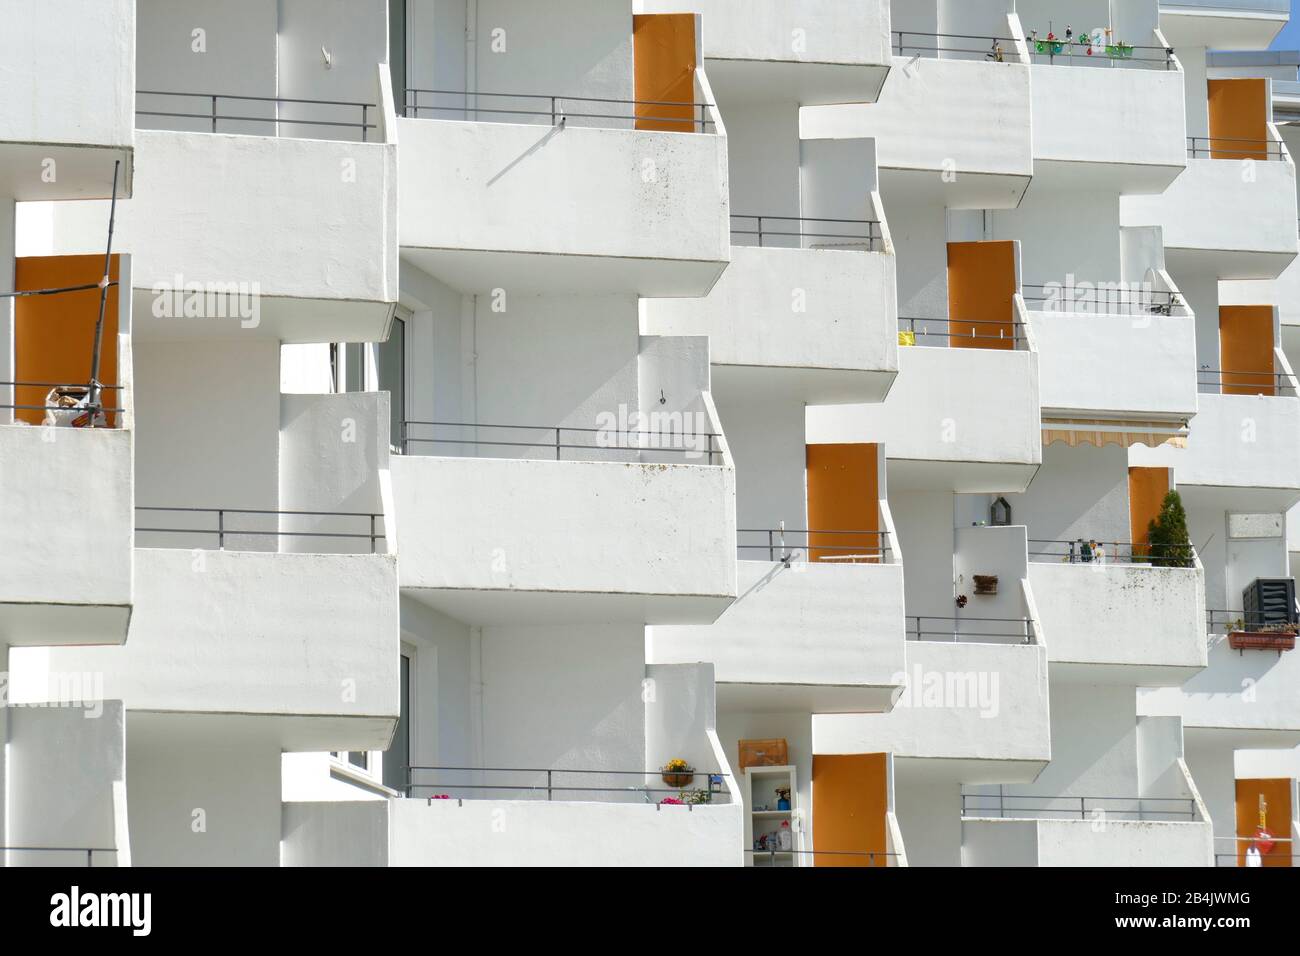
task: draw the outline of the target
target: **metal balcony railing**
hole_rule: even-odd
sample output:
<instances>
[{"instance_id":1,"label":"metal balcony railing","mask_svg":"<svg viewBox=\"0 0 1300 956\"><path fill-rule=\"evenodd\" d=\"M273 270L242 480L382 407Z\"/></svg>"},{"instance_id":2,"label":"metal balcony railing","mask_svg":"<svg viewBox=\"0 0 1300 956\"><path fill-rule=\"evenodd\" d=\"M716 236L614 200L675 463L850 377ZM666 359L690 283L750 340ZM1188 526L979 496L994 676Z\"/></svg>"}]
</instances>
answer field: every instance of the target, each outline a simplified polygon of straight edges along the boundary
<instances>
[{"instance_id":1,"label":"metal balcony railing","mask_svg":"<svg viewBox=\"0 0 1300 956\"><path fill-rule=\"evenodd\" d=\"M662 769L638 770L432 766L406 766L406 797L428 799L513 799L578 800L638 798L640 802L657 803L664 798L680 798L694 795L694 803L730 802L722 772L693 770L667 774ZM671 786L663 779L665 775L683 785ZM474 776L485 779L476 782ZM683 799L689 806L693 801Z\"/></svg>"},{"instance_id":2,"label":"metal balcony railing","mask_svg":"<svg viewBox=\"0 0 1300 956\"><path fill-rule=\"evenodd\" d=\"M583 126L623 129L645 128L637 124L664 124L668 131L683 131L675 127L683 124L698 132L716 131L716 123L709 115L715 104L705 102L620 99L525 93L495 93L409 88L405 92L403 111L406 117L489 122L523 123L546 119L552 127L566 126L568 120L581 120Z\"/></svg>"},{"instance_id":3,"label":"metal balcony railing","mask_svg":"<svg viewBox=\"0 0 1300 956\"><path fill-rule=\"evenodd\" d=\"M1197 822L1198 814L1195 798L1185 797L1052 796L1008 793L1000 788L996 793L974 793L962 791L962 818L996 819L1089 820L1091 815L1100 814L1109 819L1161 822Z\"/></svg>"},{"instance_id":4,"label":"metal balcony railing","mask_svg":"<svg viewBox=\"0 0 1300 956\"><path fill-rule=\"evenodd\" d=\"M1265 140L1219 137L1208 137L1188 136L1188 158L1197 159L1223 159L1236 160L1251 159L1263 161L1282 161L1285 156L1285 149L1281 142L1269 139Z\"/></svg>"},{"instance_id":5,"label":"metal balcony railing","mask_svg":"<svg viewBox=\"0 0 1300 956\"><path fill-rule=\"evenodd\" d=\"M1028 309L1035 312L1112 315L1171 315L1185 307L1181 295L1176 292L1138 288L1124 283L1075 283L1024 284L1022 294Z\"/></svg>"},{"instance_id":6,"label":"metal balcony railing","mask_svg":"<svg viewBox=\"0 0 1300 956\"><path fill-rule=\"evenodd\" d=\"M416 421L405 421L402 426L401 447L403 454L464 457L462 449L472 449L475 457L545 459L559 461L640 461L643 454L666 455L687 464L706 459L708 465L722 464L721 435L669 427L658 431L589 428Z\"/></svg>"},{"instance_id":7,"label":"metal balcony railing","mask_svg":"<svg viewBox=\"0 0 1300 956\"><path fill-rule=\"evenodd\" d=\"M885 531L796 530L779 528L775 529L738 529L738 556L743 560L779 562L786 565L804 561L849 564L874 564L891 563L890 533Z\"/></svg>"},{"instance_id":8,"label":"metal balcony railing","mask_svg":"<svg viewBox=\"0 0 1300 956\"><path fill-rule=\"evenodd\" d=\"M135 116L199 121L207 132L216 133L230 130L220 124L237 123L272 124L270 135L277 135L277 125L320 127L343 131L352 130L362 142L368 142L369 132L378 126L371 120L378 114L376 105L363 102L170 91L139 90L136 97L162 97L183 100L176 109L141 109L138 104ZM289 118L281 115L281 106L303 107L302 112L322 114L318 116ZM248 104L272 104L263 109ZM271 115L245 115L263 112ZM241 105L227 106L232 101Z\"/></svg>"},{"instance_id":9,"label":"metal balcony railing","mask_svg":"<svg viewBox=\"0 0 1300 956\"><path fill-rule=\"evenodd\" d=\"M900 317L898 321L900 344L927 347L1020 350L1027 350L1029 342L1024 323L1010 319L1006 321L936 318Z\"/></svg>"},{"instance_id":10,"label":"metal balcony railing","mask_svg":"<svg viewBox=\"0 0 1300 956\"><path fill-rule=\"evenodd\" d=\"M747 215L734 214L730 217L732 244L750 246L800 248L809 240L815 248L841 248L880 251L883 247L882 223L874 220L834 219L764 215Z\"/></svg>"},{"instance_id":11,"label":"metal balcony railing","mask_svg":"<svg viewBox=\"0 0 1300 956\"><path fill-rule=\"evenodd\" d=\"M1288 623L1267 619L1262 615L1248 613L1240 610L1220 609L1206 609L1207 635L1223 635L1232 631L1259 632L1270 626L1282 626ZM1298 615L1292 614L1293 619Z\"/></svg>"},{"instance_id":12,"label":"metal balcony railing","mask_svg":"<svg viewBox=\"0 0 1300 956\"><path fill-rule=\"evenodd\" d=\"M119 850L112 848L71 847L58 847L0 846L0 855L10 853L34 855L39 854L76 854L78 858L84 857L84 865L89 868L95 865L94 858L96 854L117 854ZM66 865L60 860L58 865Z\"/></svg>"},{"instance_id":13,"label":"metal balcony railing","mask_svg":"<svg viewBox=\"0 0 1300 956\"><path fill-rule=\"evenodd\" d=\"M1284 372L1240 371L1228 371L1209 369L1198 369L1198 391L1204 394L1231 394L1294 397L1300 387L1293 376Z\"/></svg>"},{"instance_id":14,"label":"metal balcony railing","mask_svg":"<svg viewBox=\"0 0 1300 956\"><path fill-rule=\"evenodd\" d=\"M1119 564L1193 567L1195 563L1195 548L1191 545L1168 547L1140 543L1136 545L1130 542L1099 541L1095 539L1070 540L1029 539L1029 560L1041 564L1055 562L1099 566L1111 563ZM1095 547L1099 545L1101 549L1100 560Z\"/></svg>"},{"instance_id":15,"label":"metal balcony railing","mask_svg":"<svg viewBox=\"0 0 1300 956\"><path fill-rule=\"evenodd\" d=\"M987 60L991 62L1019 62L1016 39L1009 37L931 33L907 31L892 31L892 48L895 55L913 57Z\"/></svg>"},{"instance_id":16,"label":"metal balcony railing","mask_svg":"<svg viewBox=\"0 0 1300 956\"><path fill-rule=\"evenodd\" d=\"M1090 35L1050 38L1033 31L1027 40L1031 62L1070 66L1079 65L1107 68L1140 68L1166 71L1178 68L1174 47L1115 43L1095 43Z\"/></svg>"},{"instance_id":17,"label":"metal balcony railing","mask_svg":"<svg viewBox=\"0 0 1300 956\"><path fill-rule=\"evenodd\" d=\"M795 865L795 861L800 861L800 865L818 865L819 860L825 865L834 865L844 867L892 867L898 865L899 856L896 852L878 851L785 850L770 848L760 849L756 848L744 850L752 859L755 867L778 867L786 865Z\"/></svg>"},{"instance_id":18,"label":"metal balcony railing","mask_svg":"<svg viewBox=\"0 0 1300 956\"><path fill-rule=\"evenodd\" d=\"M138 506L136 534L154 534L179 536L182 543L161 545L165 547L191 547L190 541L199 540L225 551L229 541L245 543L242 539L260 540L273 539L271 548L242 548L238 550L274 550L279 539L327 539L340 543L367 542L369 554L378 553L378 542L386 540L382 514L361 512L288 511L251 509ZM281 518L292 524L298 519L311 530L288 529L281 527ZM151 526L140 526L141 512L150 517ZM321 530L323 524L340 527Z\"/></svg>"},{"instance_id":19,"label":"metal balcony railing","mask_svg":"<svg viewBox=\"0 0 1300 956\"><path fill-rule=\"evenodd\" d=\"M121 406L121 396L124 386L99 384L98 392L115 393L116 401L111 405L102 405L97 409L91 409L87 403L91 401L92 388L90 384L78 384L24 381L0 381L0 390L19 389L35 389L46 394L42 395L43 404L23 403L0 403L0 409L11 409L16 412L31 411L44 412L43 423L47 425L98 428L115 428L121 425L120 415L126 410Z\"/></svg>"},{"instance_id":20,"label":"metal balcony railing","mask_svg":"<svg viewBox=\"0 0 1300 956\"><path fill-rule=\"evenodd\" d=\"M1036 643L1034 622L1028 618L1003 619L996 618L916 616L910 614L906 619L906 640L913 641L963 643L1018 643L1028 645ZM996 629L999 624L1014 625L1014 628ZM990 641L997 637L1001 641ZM967 627L977 628L970 631Z\"/></svg>"}]
</instances>

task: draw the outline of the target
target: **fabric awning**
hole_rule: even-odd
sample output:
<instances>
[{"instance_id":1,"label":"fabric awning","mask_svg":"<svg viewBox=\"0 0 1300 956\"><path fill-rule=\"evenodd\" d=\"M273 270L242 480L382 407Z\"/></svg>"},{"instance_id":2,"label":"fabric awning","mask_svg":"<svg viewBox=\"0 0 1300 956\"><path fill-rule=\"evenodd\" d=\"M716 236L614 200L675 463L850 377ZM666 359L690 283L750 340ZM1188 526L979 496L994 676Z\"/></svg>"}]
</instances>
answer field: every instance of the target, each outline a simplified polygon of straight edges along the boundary
<instances>
[{"instance_id":1,"label":"fabric awning","mask_svg":"<svg viewBox=\"0 0 1300 956\"><path fill-rule=\"evenodd\" d=\"M1127 447L1139 444L1153 447L1166 446L1185 448L1189 428L1186 422L1124 420L1044 419L1042 425L1042 441L1044 445L1063 443L1073 447L1083 444L1089 444L1099 447L1112 444Z\"/></svg>"}]
</instances>

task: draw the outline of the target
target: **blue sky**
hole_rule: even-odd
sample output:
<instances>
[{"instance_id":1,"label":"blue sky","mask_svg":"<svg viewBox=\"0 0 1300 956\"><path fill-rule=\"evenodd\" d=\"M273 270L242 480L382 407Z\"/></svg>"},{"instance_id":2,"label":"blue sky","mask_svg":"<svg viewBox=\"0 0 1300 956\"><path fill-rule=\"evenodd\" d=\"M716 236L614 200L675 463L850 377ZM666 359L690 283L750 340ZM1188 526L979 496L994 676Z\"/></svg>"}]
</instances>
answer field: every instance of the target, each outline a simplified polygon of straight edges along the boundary
<instances>
[{"instance_id":1,"label":"blue sky","mask_svg":"<svg viewBox=\"0 0 1300 956\"><path fill-rule=\"evenodd\" d=\"M1300 49L1300 0L1292 0L1291 7L1291 18L1289 23L1280 33L1272 45L1272 49L1282 49L1295 50Z\"/></svg>"}]
</instances>

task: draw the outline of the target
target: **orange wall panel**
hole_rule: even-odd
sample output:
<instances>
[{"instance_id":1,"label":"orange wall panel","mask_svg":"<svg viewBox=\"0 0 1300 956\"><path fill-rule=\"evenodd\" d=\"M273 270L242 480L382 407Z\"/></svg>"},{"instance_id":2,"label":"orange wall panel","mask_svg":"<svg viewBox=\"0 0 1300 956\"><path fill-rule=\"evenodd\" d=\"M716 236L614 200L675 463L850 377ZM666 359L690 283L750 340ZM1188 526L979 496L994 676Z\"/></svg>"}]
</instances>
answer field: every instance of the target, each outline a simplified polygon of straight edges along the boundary
<instances>
[{"instance_id":1,"label":"orange wall panel","mask_svg":"<svg viewBox=\"0 0 1300 956\"><path fill-rule=\"evenodd\" d=\"M694 131L694 73L697 66L696 55L695 16L691 14L634 15L633 25L636 114L635 128L639 130L690 132ZM654 105L665 103L684 105Z\"/></svg>"},{"instance_id":2,"label":"orange wall panel","mask_svg":"<svg viewBox=\"0 0 1300 956\"><path fill-rule=\"evenodd\" d=\"M99 314L100 290L94 289L79 292L15 298L15 331L14 342L16 381L67 384L87 384L90 376L95 324ZM70 256L24 257L16 259L15 287L18 292L96 283L102 278L104 257L100 254ZM102 340L100 382L105 385L118 385L118 287L109 287ZM15 405L44 405L49 388L41 386L16 387ZM36 425L44 421L45 411L31 409L16 411L16 417ZM120 392L113 390L103 392L104 407L120 407ZM119 256L112 256L110 278L119 279ZM113 426L117 416L110 414L107 422Z\"/></svg>"},{"instance_id":3,"label":"orange wall panel","mask_svg":"<svg viewBox=\"0 0 1300 956\"><path fill-rule=\"evenodd\" d=\"M1219 319L1222 383L1222 393L1234 395L1274 395L1275 385L1273 306L1221 306Z\"/></svg>"},{"instance_id":4,"label":"orange wall panel","mask_svg":"<svg viewBox=\"0 0 1300 956\"><path fill-rule=\"evenodd\" d=\"M1129 467L1129 500L1131 533L1134 557L1146 555L1149 523L1158 516L1165 496L1171 488L1170 469L1155 467Z\"/></svg>"},{"instance_id":5,"label":"orange wall panel","mask_svg":"<svg viewBox=\"0 0 1300 956\"><path fill-rule=\"evenodd\" d=\"M1014 350L1013 320L1014 312L1013 300L1017 290L1014 245L1011 241L994 242L964 242L948 244L949 329L951 347Z\"/></svg>"},{"instance_id":6,"label":"orange wall panel","mask_svg":"<svg viewBox=\"0 0 1300 956\"><path fill-rule=\"evenodd\" d=\"M1267 815L1266 820L1268 832L1274 837L1288 839L1292 836L1292 807L1291 802L1292 780L1284 779L1236 779L1236 833L1238 837L1254 837L1259 825L1259 804L1261 795L1266 802ZM1277 842L1269 854L1263 854L1263 866L1288 867L1292 865L1291 856L1298 852L1288 842ZM1237 848L1238 866L1245 866L1245 852L1249 844L1239 839Z\"/></svg>"},{"instance_id":7,"label":"orange wall panel","mask_svg":"<svg viewBox=\"0 0 1300 956\"><path fill-rule=\"evenodd\" d=\"M1271 110L1267 80L1260 78L1236 78L1232 79L1209 79L1207 83L1211 159L1247 159L1268 160L1268 125Z\"/></svg>"},{"instance_id":8,"label":"orange wall panel","mask_svg":"<svg viewBox=\"0 0 1300 956\"><path fill-rule=\"evenodd\" d=\"M849 755L814 755L812 775L813 828L815 865L844 867L887 866L886 815L888 811L886 754L853 754ZM858 853L872 852L883 854L872 861L869 857L826 855L819 854Z\"/></svg>"},{"instance_id":9,"label":"orange wall panel","mask_svg":"<svg viewBox=\"0 0 1300 956\"><path fill-rule=\"evenodd\" d=\"M810 444L806 449L809 547L809 560L816 561L848 560L850 555L867 555L867 563L876 563L880 555L879 479L879 445L872 443L857 444ZM836 531L869 532L861 535L811 533Z\"/></svg>"}]
</instances>

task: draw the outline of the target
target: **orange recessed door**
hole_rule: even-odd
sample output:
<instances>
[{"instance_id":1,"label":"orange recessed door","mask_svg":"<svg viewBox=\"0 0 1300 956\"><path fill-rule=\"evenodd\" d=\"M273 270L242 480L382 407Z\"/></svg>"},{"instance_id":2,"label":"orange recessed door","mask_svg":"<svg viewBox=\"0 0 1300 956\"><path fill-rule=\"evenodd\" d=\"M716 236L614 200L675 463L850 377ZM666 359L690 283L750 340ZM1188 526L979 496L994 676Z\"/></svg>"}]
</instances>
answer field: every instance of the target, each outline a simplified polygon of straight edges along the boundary
<instances>
[{"instance_id":1,"label":"orange recessed door","mask_svg":"<svg viewBox=\"0 0 1300 956\"><path fill-rule=\"evenodd\" d=\"M950 346L966 348L1014 349L1014 297L1017 291L1014 246L1011 241L947 243Z\"/></svg>"},{"instance_id":2,"label":"orange recessed door","mask_svg":"<svg viewBox=\"0 0 1300 956\"><path fill-rule=\"evenodd\" d=\"M1238 865L1244 867L1248 848L1257 836L1262 823L1263 828L1276 840L1267 853L1261 852L1263 866L1292 867L1292 856L1297 852L1288 841L1292 835L1292 780L1280 779L1236 779L1236 833L1239 838L1237 847Z\"/></svg>"},{"instance_id":3,"label":"orange recessed door","mask_svg":"<svg viewBox=\"0 0 1300 956\"><path fill-rule=\"evenodd\" d=\"M1129 499L1132 549L1135 560L1148 557L1149 525L1159 514L1163 501L1171 486L1170 469L1157 467L1129 467Z\"/></svg>"},{"instance_id":4,"label":"orange recessed door","mask_svg":"<svg viewBox=\"0 0 1300 956\"><path fill-rule=\"evenodd\" d=\"M85 385L89 383L95 328L99 312L100 292L97 288L78 292L16 298L14 310L15 382ZM16 259L15 286L18 292L98 283L103 274L104 256L94 255L26 257ZM118 287L109 286L101 347L100 383L106 385L118 385ZM43 384L16 387L14 405L44 406L50 386ZM41 409L16 410L15 417L39 425L46 415ZM110 389L102 393L105 408L120 407L120 392ZM110 278L115 281L119 278L119 256L111 257ZM116 415L108 414L108 423L114 426Z\"/></svg>"},{"instance_id":5,"label":"orange recessed door","mask_svg":"<svg viewBox=\"0 0 1300 956\"><path fill-rule=\"evenodd\" d=\"M1270 107L1267 80L1260 78L1208 79L1207 85L1210 144L1210 157L1214 159L1245 159L1268 160Z\"/></svg>"},{"instance_id":6,"label":"orange recessed door","mask_svg":"<svg viewBox=\"0 0 1300 956\"><path fill-rule=\"evenodd\" d=\"M848 867L887 866L886 816L888 811L886 754L855 754L851 755L814 755L812 775L812 819L815 865Z\"/></svg>"},{"instance_id":7,"label":"orange recessed door","mask_svg":"<svg viewBox=\"0 0 1300 956\"><path fill-rule=\"evenodd\" d=\"M1219 320L1222 394L1241 395L1275 395L1274 337L1273 306L1260 306L1221 306Z\"/></svg>"},{"instance_id":8,"label":"orange recessed door","mask_svg":"<svg viewBox=\"0 0 1300 956\"><path fill-rule=\"evenodd\" d=\"M695 14L653 14L633 16L636 116L635 129L642 130L692 132L695 128L694 100L696 57Z\"/></svg>"},{"instance_id":9,"label":"orange recessed door","mask_svg":"<svg viewBox=\"0 0 1300 956\"><path fill-rule=\"evenodd\" d=\"M881 560L884 544L880 529L879 492L879 446L874 443L857 444L810 444L806 449L809 546L809 560L848 563L876 563Z\"/></svg>"}]
</instances>

